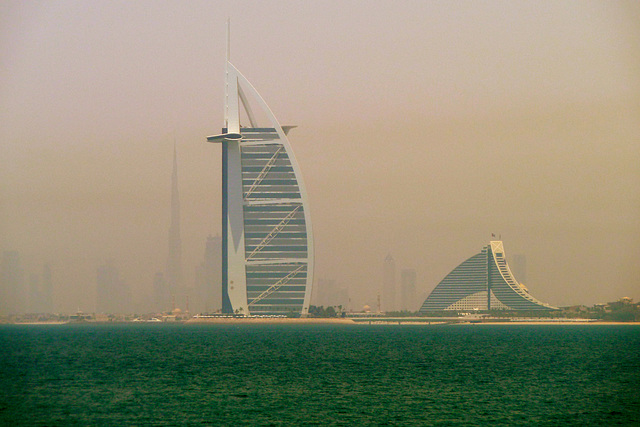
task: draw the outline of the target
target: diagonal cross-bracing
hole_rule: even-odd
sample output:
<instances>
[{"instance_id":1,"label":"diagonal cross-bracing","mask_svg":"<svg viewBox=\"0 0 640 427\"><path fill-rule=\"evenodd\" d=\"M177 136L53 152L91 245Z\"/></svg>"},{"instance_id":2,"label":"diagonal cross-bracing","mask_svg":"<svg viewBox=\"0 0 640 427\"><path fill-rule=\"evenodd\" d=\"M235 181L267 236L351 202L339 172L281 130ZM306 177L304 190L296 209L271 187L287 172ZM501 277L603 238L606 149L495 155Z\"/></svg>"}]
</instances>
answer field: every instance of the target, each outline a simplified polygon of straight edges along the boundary
<instances>
[{"instance_id":1,"label":"diagonal cross-bracing","mask_svg":"<svg viewBox=\"0 0 640 427\"><path fill-rule=\"evenodd\" d=\"M268 162L264 166L260 173L254 181L249 189L245 195L245 199L249 197L268 173L275 163L279 154L283 149L282 144L275 152Z\"/></svg>"},{"instance_id":2,"label":"diagonal cross-bracing","mask_svg":"<svg viewBox=\"0 0 640 427\"><path fill-rule=\"evenodd\" d=\"M258 252L264 248L272 239L276 237L293 218L298 210L303 206L298 204L294 209L285 216L271 231L254 249L251 253L246 259L248 261Z\"/></svg>"},{"instance_id":3,"label":"diagonal cross-bracing","mask_svg":"<svg viewBox=\"0 0 640 427\"><path fill-rule=\"evenodd\" d=\"M266 298L288 282L303 269L306 267L306 264L302 264L297 268L271 286L257 297L253 301L249 303L249 306L253 305L261 300Z\"/></svg>"}]
</instances>

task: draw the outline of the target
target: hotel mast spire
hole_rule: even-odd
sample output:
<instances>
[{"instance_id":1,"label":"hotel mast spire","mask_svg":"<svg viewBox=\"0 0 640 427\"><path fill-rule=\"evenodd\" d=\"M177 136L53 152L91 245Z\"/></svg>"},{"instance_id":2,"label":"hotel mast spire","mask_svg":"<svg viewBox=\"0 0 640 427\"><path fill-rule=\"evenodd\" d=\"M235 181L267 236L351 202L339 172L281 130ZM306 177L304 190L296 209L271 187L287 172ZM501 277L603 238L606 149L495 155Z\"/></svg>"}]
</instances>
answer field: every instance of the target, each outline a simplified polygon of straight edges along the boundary
<instances>
[{"instance_id":1,"label":"hotel mast spire","mask_svg":"<svg viewBox=\"0 0 640 427\"><path fill-rule=\"evenodd\" d=\"M229 72L230 50L230 20L231 19L227 18L226 46L226 51L225 74L225 86L224 109L224 127L228 129L229 125L229 113L228 109L229 101Z\"/></svg>"}]
</instances>

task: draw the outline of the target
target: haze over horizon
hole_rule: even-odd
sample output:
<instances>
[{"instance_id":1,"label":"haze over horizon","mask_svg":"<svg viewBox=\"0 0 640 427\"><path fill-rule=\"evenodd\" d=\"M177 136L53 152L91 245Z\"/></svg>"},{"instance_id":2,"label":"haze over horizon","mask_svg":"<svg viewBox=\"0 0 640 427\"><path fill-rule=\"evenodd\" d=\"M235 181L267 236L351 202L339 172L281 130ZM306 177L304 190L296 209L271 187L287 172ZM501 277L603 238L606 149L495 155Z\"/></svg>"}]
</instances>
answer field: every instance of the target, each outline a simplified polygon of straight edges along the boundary
<instances>
[{"instance_id":1,"label":"haze over horizon","mask_svg":"<svg viewBox=\"0 0 640 427\"><path fill-rule=\"evenodd\" d=\"M154 273L165 269L168 247L173 146L177 146L182 225L183 268L186 284L193 283L208 234L221 233L220 147L204 141L222 127L227 16L231 19L231 60L265 98L281 124L299 125L288 134L308 189L315 240L316 279L334 279L349 289L354 308L373 303L382 283L383 258L392 253L398 270L415 268L419 295L425 297L448 272L487 244L493 232L503 238L507 255L524 254L527 259L527 287L536 298L556 306L608 302L626 296L640 300L640 6L636 2L513 2L331 1L318 3L289 1L142 1L134 2L0 2L0 251L19 250L24 270L37 273L46 262L53 268L55 304L60 311L95 310L96 267L111 258L141 303L151 291Z\"/></svg>"}]
</instances>

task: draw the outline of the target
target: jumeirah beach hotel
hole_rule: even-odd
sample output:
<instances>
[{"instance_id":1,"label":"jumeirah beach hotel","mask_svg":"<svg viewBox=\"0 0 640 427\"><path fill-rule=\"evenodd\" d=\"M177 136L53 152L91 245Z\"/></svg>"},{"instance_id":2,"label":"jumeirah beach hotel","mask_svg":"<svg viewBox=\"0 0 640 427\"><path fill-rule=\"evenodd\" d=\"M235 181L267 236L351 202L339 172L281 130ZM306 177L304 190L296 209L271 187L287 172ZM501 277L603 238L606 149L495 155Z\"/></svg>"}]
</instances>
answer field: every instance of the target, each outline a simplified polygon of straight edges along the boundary
<instances>
[{"instance_id":1,"label":"jumeirah beach hotel","mask_svg":"<svg viewBox=\"0 0 640 427\"><path fill-rule=\"evenodd\" d=\"M432 311L449 310L463 311L472 310L486 311L491 310L557 310L557 308L540 301L531 295L526 287L516 280L506 260L503 241L490 241L489 245L482 248L481 252L471 257L452 270L434 289L424 302L420 310L421 314Z\"/></svg>"}]
</instances>

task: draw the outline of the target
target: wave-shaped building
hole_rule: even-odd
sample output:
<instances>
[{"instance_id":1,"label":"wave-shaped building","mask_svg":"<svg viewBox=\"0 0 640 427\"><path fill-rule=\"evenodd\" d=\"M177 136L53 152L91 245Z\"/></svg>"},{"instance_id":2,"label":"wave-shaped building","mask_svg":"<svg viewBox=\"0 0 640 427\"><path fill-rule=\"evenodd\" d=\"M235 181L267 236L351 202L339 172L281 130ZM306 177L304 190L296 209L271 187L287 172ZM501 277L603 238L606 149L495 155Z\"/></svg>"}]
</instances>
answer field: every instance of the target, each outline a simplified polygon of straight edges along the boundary
<instances>
[{"instance_id":1,"label":"wave-shaped building","mask_svg":"<svg viewBox=\"0 0 640 427\"><path fill-rule=\"evenodd\" d=\"M297 314L306 315L309 307L313 274L313 239L306 191L299 168L286 134L291 127L281 126L268 106L252 85L231 63L226 56L225 126L221 134L208 137L208 141L222 144L222 190L223 230L222 295L223 312L247 315ZM250 101L257 105L262 116L266 118L266 126L260 126L252 109ZM240 108L248 121L248 128L240 125Z\"/></svg>"},{"instance_id":2,"label":"wave-shaped building","mask_svg":"<svg viewBox=\"0 0 640 427\"><path fill-rule=\"evenodd\" d=\"M423 314L430 311L451 310L459 311L474 310L486 311L491 310L557 310L557 308L540 301L531 295L526 287L517 281L512 273L506 260L503 241L491 241L489 245L482 248L481 252L471 257L459 265L446 276L434 289L424 302L420 310Z\"/></svg>"}]
</instances>

